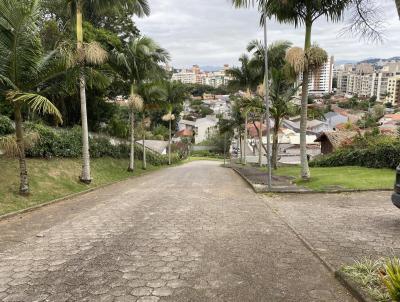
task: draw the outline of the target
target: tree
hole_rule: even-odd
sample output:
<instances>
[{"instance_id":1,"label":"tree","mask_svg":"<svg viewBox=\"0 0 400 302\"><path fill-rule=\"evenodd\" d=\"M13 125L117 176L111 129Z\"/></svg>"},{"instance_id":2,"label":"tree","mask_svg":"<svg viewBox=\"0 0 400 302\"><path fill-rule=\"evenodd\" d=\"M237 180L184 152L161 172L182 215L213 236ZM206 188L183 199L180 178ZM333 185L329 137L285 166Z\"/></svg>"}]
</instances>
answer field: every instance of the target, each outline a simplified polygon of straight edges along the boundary
<instances>
[{"instance_id":1,"label":"tree","mask_svg":"<svg viewBox=\"0 0 400 302\"><path fill-rule=\"evenodd\" d=\"M186 90L184 86L179 82L175 82L165 81L163 84L166 95L166 107L167 113L161 119L169 123L169 132L168 153L169 165L171 165L171 151L172 129L172 121L175 120L175 116L173 112L179 107L182 107L182 105L187 96Z\"/></svg>"},{"instance_id":2,"label":"tree","mask_svg":"<svg viewBox=\"0 0 400 302\"><path fill-rule=\"evenodd\" d=\"M143 154L142 169L145 170L147 169L146 155L145 136L145 129L149 127L151 123L151 119L147 116L150 111L157 109L164 106L160 103L165 101L166 97L166 93L162 86L159 83L151 82L149 83L143 83L139 85L137 91L138 95L140 95L143 100L142 119L141 126L142 124L142 140Z\"/></svg>"},{"instance_id":3,"label":"tree","mask_svg":"<svg viewBox=\"0 0 400 302\"><path fill-rule=\"evenodd\" d=\"M293 107L291 103L292 98L295 96L298 89L298 87L294 87L294 83L285 73L284 69L271 69L271 86L270 90L271 102L271 114L274 119L275 123L273 133L272 167L277 170L278 153L279 147L278 134L282 121L282 119L290 115L293 111Z\"/></svg>"},{"instance_id":4,"label":"tree","mask_svg":"<svg viewBox=\"0 0 400 302\"><path fill-rule=\"evenodd\" d=\"M276 69L283 68L285 64L285 59L286 51L292 46L292 42L282 40L271 43L268 47L268 63L269 73L274 68ZM265 48L262 42L258 40L254 40L249 43L247 47L247 51L253 55L250 61L250 65L253 69L257 70L258 83L262 83L264 79L265 65Z\"/></svg>"},{"instance_id":5,"label":"tree","mask_svg":"<svg viewBox=\"0 0 400 302\"><path fill-rule=\"evenodd\" d=\"M304 52L308 57L311 46L311 39L312 27L315 21L321 17L325 17L333 22L341 20L344 10L354 1L348 0L334 0L324 1L320 0L316 1L312 0L268 0L258 0L259 8L260 12L270 17L275 17L278 22L293 24L296 28L304 24L306 28ZM308 89L310 69L306 68L303 71L302 100L301 105L300 139L301 153L302 178L306 180L310 178L310 171L308 165L306 145L307 111ZM236 6L248 6L254 4L255 0L232 0Z\"/></svg>"},{"instance_id":6,"label":"tree","mask_svg":"<svg viewBox=\"0 0 400 302\"><path fill-rule=\"evenodd\" d=\"M58 122L62 122L61 114L51 101L39 93L40 88L43 83L58 71L54 64L54 53L46 55L42 53L38 32L39 12L40 11L39 0L33 0L29 2L25 2L16 0L4 0L0 2L0 55L2 59L0 61L0 91L8 102L12 104L14 111L16 130L16 142L11 144L12 148L10 148L11 139L3 138L0 144L4 144L8 145L8 150L14 150L19 159L20 177L20 187L19 192L23 195L29 194L29 184L27 166L25 158L25 143L30 139L24 138L23 121L23 111L25 107L37 113L48 114L55 116Z\"/></svg>"},{"instance_id":7,"label":"tree","mask_svg":"<svg viewBox=\"0 0 400 302\"><path fill-rule=\"evenodd\" d=\"M90 53L90 48L85 47L84 43L83 20L83 12L86 10L100 14L108 10L122 11L127 8L133 8L136 15L141 16L150 14L150 11L146 0L113 0L115 1L103 0L98 1L92 0L68 0L69 7L75 7L76 35L76 49L78 54ZM82 171L80 179L83 183L91 183L90 163L89 146L89 138L87 117L86 94L86 79L83 71L83 67L86 61L82 59L81 62L82 69L80 73L79 85L80 89L81 112L82 132L82 154L83 160Z\"/></svg>"},{"instance_id":8,"label":"tree","mask_svg":"<svg viewBox=\"0 0 400 302\"><path fill-rule=\"evenodd\" d=\"M256 69L252 68L249 57L245 53L239 59L241 66L239 67L234 67L227 70L226 74L232 78L228 85L232 88L239 89L244 89L246 92L246 96L241 101L247 102L251 97L252 91L255 91L259 83L258 81L259 77ZM244 110L243 112L245 121L244 136L244 145L240 153L243 154L244 160L245 165L247 160L246 158L247 136L247 128L248 116L249 110Z\"/></svg>"},{"instance_id":9,"label":"tree","mask_svg":"<svg viewBox=\"0 0 400 302\"><path fill-rule=\"evenodd\" d=\"M298 47L294 47L288 50L286 56L286 60L293 69L296 74L302 74L302 90L301 111L300 130L301 176L304 180L308 180L310 177L310 172L308 163L307 152L306 132L307 130L308 108L309 94L308 96L309 77L310 73L320 68L327 60L327 52L315 45L310 47L309 42L311 33L311 29L308 29L306 37L305 49L304 50Z\"/></svg>"},{"instance_id":10,"label":"tree","mask_svg":"<svg viewBox=\"0 0 400 302\"><path fill-rule=\"evenodd\" d=\"M146 80L161 78L163 74L163 69L157 64L169 61L169 55L167 51L159 46L155 41L148 37L142 36L144 37L137 37L129 42L123 49L122 52L114 51L111 57L111 64L115 70L119 72L127 83L130 90L129 102L130 114L130 138L131 142L130 161L128 171L134 172L134 150L135 138L134 134L135 118L135 113L143 111L143 99L141 102L137 95L138 87Z\"/></svg>"}]
</instances>

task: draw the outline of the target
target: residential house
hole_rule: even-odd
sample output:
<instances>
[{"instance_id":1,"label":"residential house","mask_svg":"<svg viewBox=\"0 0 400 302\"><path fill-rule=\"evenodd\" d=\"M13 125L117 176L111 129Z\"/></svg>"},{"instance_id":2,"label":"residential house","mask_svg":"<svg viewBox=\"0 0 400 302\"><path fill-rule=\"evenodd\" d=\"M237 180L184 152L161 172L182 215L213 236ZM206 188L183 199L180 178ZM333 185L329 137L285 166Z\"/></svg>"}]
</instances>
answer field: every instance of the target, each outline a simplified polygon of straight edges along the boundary
<instances>
[{"instance_id":1,"label":"residential house","mask_svg":"<svg viewBox=\"0 0 400 302\"><path fill-rule=\"evenodd\" d=\"M145 140L144 143L145 147L149 150L153 152L162 155L167 155L168 141L150 140ZM136 140L136 144L140 144L138 145L143 146L143 142L142 140L138 140L137 142Z\"/></svg>"},{"instance_id":2,"label":"residential house","mask_svg":"<svg viewBox=\"0 0 400 302\"><path fill-rule=\"evenodd\" d=\"M340 147L351 142L354 137L358 134L358 132L352 131L325 131L320 134L315 141L321 143L321 153L324 154L328 154L333 152Z\"/></svg>"},{"instance_id":3,"label":"residential house","mask_svg":"<svg viewBox=\"0 0 400 302\"><path fill-rule=\"evenodd\" d=\"M215 133L217 132L218 128L218 119L214 116L209 115L204 118L197 119L196 121L183 120L179 121L178 126L179 130L183 130L185 129L193 131L195 139L195 143L197 144L202 142L206 140Z\"/></svg>"},{"instance_id":4,"label":"residential house","mask_svg":"<svg viewBox=\"0 0 400 302\"><path fill-rule=\"evenodd\" d=\"M324 115L325 119L325 122L328 124L329 130L336 130L334 129L338 126L337 125L343 124L348 122L348 117L340 113L331 111L332 112L329 112Z\"/></svg>"}]
</instances>

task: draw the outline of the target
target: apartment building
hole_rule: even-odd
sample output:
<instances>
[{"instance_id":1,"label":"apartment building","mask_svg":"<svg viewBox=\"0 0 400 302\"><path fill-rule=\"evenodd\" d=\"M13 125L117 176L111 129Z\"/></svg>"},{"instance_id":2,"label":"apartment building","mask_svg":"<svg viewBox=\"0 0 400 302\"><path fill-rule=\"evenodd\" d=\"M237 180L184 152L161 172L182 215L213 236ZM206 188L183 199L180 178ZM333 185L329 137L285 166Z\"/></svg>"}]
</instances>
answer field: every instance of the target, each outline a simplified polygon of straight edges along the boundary
<instances>
[{"instance_id":1,"label":"apartment building","mask_svg":"<svg viewBox=\"0 0 400 302\"><path fill-rule=\"evenodd\" d=\"M207 85L215 87L218 87L223 85L227 85L231 78L226 75L225 71L229 68L229 64L225 64L223 69L219 71L213 72L203 72L198 65L194 65L190 70L184 69L173 74L172 81L179 81L183 83L190 84L200 84Z\"/></svg>"},{"instance_id":2,"label":"apartment building","mask_svg":"<svg viewBox=\"0 0 400 302\"><path fill-rule=\"evenodd\" d=\"M400 74L400 62L390 62L385 65L379 70L375 71L371 64L363 63L353 67L352 69L348 68L337 73L337 92L346 95L356 95L364 97L369 97L376 96L378 102L390 102L393 104L399 104L397 91L398 81L398 77Z\"/></svg>"},{"instance_id":3,"label":"apartment building","mask_svg":"<svg viewBox=\"0 0 400 302\"><path fill-rule=\"evenodd\" d=\"M333 91L332 85L333 81L333 74L334 56L329 57L327 62L323 64L323 66L316 71L310 74L309 79L309 87L308 85L309 94L319 96L330 93ZM298 79L299 83L303 80L302 74L300 74Z\"/></svg>"},{"instance_id":4,"label":"apartment building","mask_svg":"<svg viewBox=\"0 0 400 302\"><path fill-rule=\"evenodd\" d=\"M394 106L395 104L400 105L400 75L395 75L397 76L389 77L388 80L387 90L386 97L386 102L391 102Z\"/></svg>"}]
</instances>

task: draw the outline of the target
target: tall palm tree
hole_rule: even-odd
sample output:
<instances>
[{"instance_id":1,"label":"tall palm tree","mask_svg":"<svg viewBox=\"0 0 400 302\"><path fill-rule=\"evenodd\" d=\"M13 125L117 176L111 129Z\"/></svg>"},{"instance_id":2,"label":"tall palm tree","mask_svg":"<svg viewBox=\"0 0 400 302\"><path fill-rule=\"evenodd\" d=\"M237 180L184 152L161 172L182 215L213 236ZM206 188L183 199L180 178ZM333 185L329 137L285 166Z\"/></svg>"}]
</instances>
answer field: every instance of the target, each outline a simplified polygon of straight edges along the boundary
<instances>
[{"instance_id":1,"label":"tall palm tree","mask_svg":"<svg viewBox=\"0 0 400 302\"><path fill-rule=\"evenodd\" d=\"M131 91L131 94L128 100L129 111L130 127L130 159L128 169L129 172L134 172L135 168L135 162L134 158L135 154L135 113L137 112L141 112L143 109L144 103L142 97L134 92L135 91Z\"/></svg>"},{"instance_id":2,"label":"tall palm tree","mask_svg":"<svg viewBox=\"0 0 400 302\"><path fill-rule=\"evenodd\" d=\"M150 11L147 0L67 0L70 7L75 9L76 29L76 48L78 54L85 52L83 25L83 13L86 9L98 11L100 13L106 12L108 9L123 10L129 7L135 9L135 12L138 16L149 15ZM89 146L89 139L87 115L86 102L86 79L83 70L84 60L82 60L82 70L80 74L79 85L80 91L81 111L82 133L82 154L83 160L82 171L80 179L83 183L91 183L90 161Z\"/></svg>"},{"instance_id":3,"label":"tall palm tree","mask_svg":"<svg viewBox=\"0 0 400 302\"><path fill-rule=\"evenodd\" d=\"M169 123L169 134L168 153L169 165L171 165L171 151L172 129L172 121L175 120L175 116L173 112L177 107L182 105L186 98L187 94L185 87L179 82L175 82L165 81L163 84L166 95L166 107L167 113L161 118L165 121Z\"/></svg>"},{"instance_id":4,"label":"tall palm tree","mask_svg":"<svg viewBox=\"0 0 400 302\"><path fill-rule=\"evenodd\" d=\"M249 55L244 54L238 59L242 66L238 67L234 67L226 70L226 74L232 78L228 85L231 89L240 89L245 90L245 95L242 101L247 102L251 99L251 95L253 91L255 91L259 83L259 71L251 66ZM244 163L245 165L247 162L246 156L247 138L247 126L249 109L248 111L247 109L243 111L245 122L244 133L244 137L243 148L241 145L241 154L243 155Z\"/></svg>"},{"instance_id":5,"label":"tall palm tree","mask_svg":"<svg viewBox=\"0 0 400 302\"><path fill-rule=\"evenodd\" d=\"M159 79L164 73L162 67L159 66L159 63L166 63L170 58L170 57L167 51L159 46L155 41L148 37L144 36L140 37L137 37L128 43L124 48L122 52L113 51L110 62L114 69L118 71L126 81L130 88L129 106L130 110L130 124L131 142L130 161L128 171L134 171L134 148L135 136L134 138L135 113L143 111L143 99L140 103L136 92L141 84L146 81L154 79Z\"/></svg>"},{"instance_id":6,"label":"tall palm tree","mask_svg":"<svg viewBox=\"0 0 400 302\"><path fill-rule=\"evenodd\" d=\"M162 86L158 83L154 82L147 83L143 83L139 85L137 91L138 95L140 95L143 100L142 119L142 140L143 154L142 169L145 170L147 169L146 152L145 139L146 129L150 126L151 122L150 118L147 115L150 111L158 109L164 105L159 104L165 101L166 97L166 93Z\"/></svg>"},{"instance_id":7,"label":"tall palm tree","mask_svg":"<svg viewBox=\"0 0 400 302\"><path fill-rule=\"evenodd\" d=\"M321 17L325 17L334 22L341 20L345 9L355 0L331 0L327 1L319 0L258 0L259 8L260 12L270 17L275 17L278 22L292 24L297 27L305 24L306 32L305 37L304 50L307 55L311 45L311 38L313 23ZM301 165L302 169L301 174L302 178L306 180L310 178L310 172L307 158L306 139L307 117L307 102L308 98L309 70L305 69L303 72L302 99L301 104L300 138L301 160ZM237 7L253 5L256 0L232 0Z\"/></svg>"},{"instance_id":8,"label":"tall palm tree","mask_svg":"<svg viewBox=\"0 0 400 302\"><path fill-rule=\"evenodd\" d=\"M33 0L29 2L25 2L16 0L2 0L0 6L0 93L4 95L6 100L13 105L15 118L16 130L16 140L13 148L17 154L19 159L20 177L20 194L29 194L29 184L27 166L25 158L25 151L23 123L23 109L26 107L35 112L54 115L57 119L59 123L63 121L60 113L56 107L45 97L38 93L39 88L44 81L50 78L52 73L56 72L53 65L54 53L44 56L41 50L40 44L40 40L37 34L40 14L40 4L39 0Z\"/></svg>"},{"instance_id":9,"label":"tall palm tree","mask_svg":"<svg viewBox=\"0 0 400 302\"><path fill-rule=\"evenodd\" d=\"M285 69L271 69L271 86L270 90L271 102L271 115L274 119L275 124L273 131L272 159L272 167L277 170L278 153L279 147L278 134L282 121L282 119L290 115L294 110L293 106L291 104L291 100L295 95L299 87L294 87L294 81L285 73Z\"/></svg>"},{"instance_id":10,"label":"tall palm tree","mask_svg":"<svg viewBox=\"0 0 400 302\"><path fill-rule=\"evenodd\" d=\"M304 47L305 56L308 57L311 46L311 39L313 23L321 17L325 17L334 22L341 20L345 9L353 1L337 0L324 1L304 0L272 0L263 2L264 10L268 16L274 16L278 22L293 24L296 28L304 24L306 29ZM307 127L307 116L308 90L310 73L310 69L304 68L302 75L303 80L302 85L301 113L300 128L301 177L307 181L310 177L310 172L308 164L307 153L306 131Z\"/></svg>"}]
</instances>

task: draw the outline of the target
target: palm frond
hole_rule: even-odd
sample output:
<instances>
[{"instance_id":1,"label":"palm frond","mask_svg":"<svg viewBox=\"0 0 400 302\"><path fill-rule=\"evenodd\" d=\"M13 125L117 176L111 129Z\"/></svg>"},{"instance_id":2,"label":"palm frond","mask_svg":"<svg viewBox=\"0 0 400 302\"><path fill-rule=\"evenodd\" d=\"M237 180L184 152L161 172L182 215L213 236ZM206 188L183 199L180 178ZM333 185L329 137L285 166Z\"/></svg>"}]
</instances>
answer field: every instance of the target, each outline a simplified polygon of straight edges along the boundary
<instances>
[{"instance_id":1,"label":"palm frond","mask_svg":"<svg viewBox=\"0 0 400 302\"><path fill-rule=\"evenodd\" d=\"M9 91L6 96L7 99L12 102L19 102L27 104L34 111L43 114L49 114L55 116L60 123L62 123L62 116L58 109L52 104L52 102L45 97L38 94L32 93L27 93L16 91Z\"/></svg>"}]
</instances>

